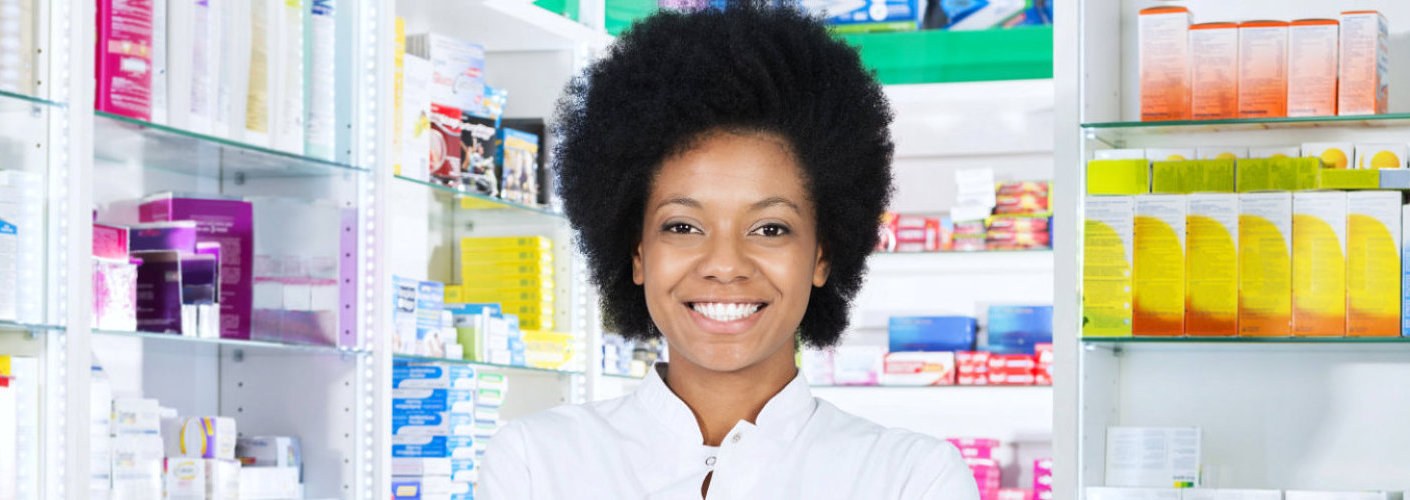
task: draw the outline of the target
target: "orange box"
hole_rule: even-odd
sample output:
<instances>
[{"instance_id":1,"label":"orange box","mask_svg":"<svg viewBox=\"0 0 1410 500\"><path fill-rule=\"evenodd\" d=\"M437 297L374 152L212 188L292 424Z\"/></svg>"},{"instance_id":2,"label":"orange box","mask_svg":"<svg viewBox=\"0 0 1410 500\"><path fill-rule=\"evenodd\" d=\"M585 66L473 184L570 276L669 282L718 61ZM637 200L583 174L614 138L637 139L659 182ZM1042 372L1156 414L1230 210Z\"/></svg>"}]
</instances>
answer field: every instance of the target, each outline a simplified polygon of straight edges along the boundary
<instances>
[{"instance_id":1,"label":"orange box","mask_svg":"<svg viewBox=\"0 0 1410 500\"><path fill-rule=\"evenodd\" d=\"M1191 78L1191 113L1193 119L1230 119L1238 117L1239 59L1239 35L1238 24L1226 22L1196 24L1190 27L1189 35Z\"/></svg>"},{"instance_id":2,"label":"orange box","mask_svg":"<svg viewBox=\"0 0 1410 500\"><path fill-rule=\"evenodd\" d=\"M1388 31L1386 18L1377 11L1350 11L1341 13L1338 113L1342 115L1362 115L1387 113L1388 96Z\"/></svg>"},{"instance_id":3,"label":"orange box","mask_svg":"<svg viewBox=\"0 0 1410 500\"><path fill-rule=\"evenodd\" d=\"M1191 19L1188 9L1183 7L1156 7L1142 10L1139 15L1139 34L1141 117L1142 121L1188 120L1191 116L1190 100L1189 47L1188 38Z\"/></svg>"},{"instance_id":4,"label":"orange box","mask_svg":"<svg viewBox=\"0 0 1410 500\"><path fill-rule=\"evenodd\" d=\"M1287 107L1287 115L1292 117L1333 116L1337 114L1337 78L1339 54L1339 22L1331 19L1307 19L1292 21L1289 31L1289 57Z\"/></svg>"},{"instance_id":5,"label":"orange box","mask_svg":"<svg viewBox=\"0 0 1410 500\"><path fill-rule=\"evenodd\" d=\"M1287 113L1288 54L1287 50L1289 23L1282 21L1249 21L1239 24L1239 118L1252 118L1284 117Z\"/></svg>"}]
</instances>

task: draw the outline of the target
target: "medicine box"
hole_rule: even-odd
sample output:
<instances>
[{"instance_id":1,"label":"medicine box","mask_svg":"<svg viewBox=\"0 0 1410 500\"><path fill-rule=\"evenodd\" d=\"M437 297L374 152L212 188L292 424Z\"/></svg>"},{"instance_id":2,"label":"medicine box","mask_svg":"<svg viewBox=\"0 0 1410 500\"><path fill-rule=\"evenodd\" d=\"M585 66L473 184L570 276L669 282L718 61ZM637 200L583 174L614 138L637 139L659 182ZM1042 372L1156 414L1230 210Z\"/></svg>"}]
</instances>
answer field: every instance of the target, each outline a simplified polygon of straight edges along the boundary
<instances>
[{"instance_id":1,"label":"medicine box","mask_svg":"<svg viewBox=\"0 0 1410 500\"><path fill-rule=\"evenodd\" d=\"M1198 488L1187 488L1181 490L1183 500L1283 500L1283 492L1279 490L1230 489Z\"/></svg>"},{"instance_id":2,"label":"medicine box","mask_svg":"<svg viewBox=\"0 0 1410 500\"><path fill-rule=\"evenodd\" d=\"M1345 192L1302 192L1293 194L1293 335L1298 336L1344 336L1346 332L1346 299L1347 197Z\"/></svg>"},{"instance_id":3,"label":"medicine box","mask_svg":"<svg viewBox=\"0 0 1410 500\"><path fill-rule=\"evenodd\" d=\"M1107 486L1130 487L1196 487L1200 485L1201 445L1201 433L1200 428L1111 427L1107 431L1105 478Z\"/></svg>"},{"instance_id":4,"label":"medicine box","mask_svg":"<svg viewBox=\"0 0 1410 500\"><path fill-rule=\"evenodd\" d=\"M1087 163L1087 195L1133 195L1149 193L1151 188L1151 165L1149 161L1142 159L1127 159L1123 160L1094 160Z\"/></svg>"},{"instance_id":5,"label":"medicine box","mask_svg":"<svg viewBox=\"0 0 1410 500\"><path fill-rule=\"evenodd\" d=\"M1153 148L1145 150L1145 156L1147 160L1154 161L1185 161L1197 159L1197 149L1185 148Z\"/></svg>"},{"instance_id":6,"label":"medicine box","mask_svg":"<svg viewBox=\"0 0 1410 500\"><path fill-rule=\"evenodd\" d=\"M219 316L220 338L250 339L253 294L254 218L252 204L239 198L207 195L160 193L143 199L139 209L142 222L196 221L196 243L216 243L219 247Z\"/></svg>"},{"instance_id":7,"label":"medicine box","mask_svg":"<svg viewBox=\"0 0 1410 500\"><path fill-rule=\"evenodd\" d=\"M1339 21L1332 19L1304 19L1292 21L1289 31L1288 53L1287 116L1296 117L1335 116L1337 109L1337 76L1339 52Z\"/></svg>"},{"instance_id":8,"label":"medicine box","mask_svg":"<svg viewBox=\"0 0 1410 500\"><path fill-rule=\"evenodd\" d=\"M879 375L883 368L883 359L886 349L879 346L842 345L836 348L834 358L834 380L837 385L878 385Z\"/></svg>"},{"instance_id":9,"label":"medicine box","mask_svg":"<svg viewBox=\"0 0 1410 500\"><path fill-rule=\"evenodd\" d=\"M1035 345L1052 342L1052 305L1044 306L989 306L986 329L987 333L987 349L991 352L999 354L1035 354Z\"/></svg>"},{"instance_id":10,"label":"medicine box","mask_svg":"<svg viewBox=\"0 0 1410 500\"><path fill-rule=\"evenodd\" d=\"M1341 14L1338 102L1338 115L1365 115L1387 113L1389 79L1388 28L1386 18L1377 11L1349 11Z\"/></svg>"},{"instance_id":11,"label":"medicine box","mask_svg":"<svg viewBox=\"0 0 1410 500\"><path fill-rule=\"evenodd\" d=\"M242 462L254 467L290 467L297 468L302 466L302 453L299 439L291 436L257 436L253 437L242 437L237 440L236 455Z\"/></svg>"},{"instance_id":12,"label":"medicine box","mask_svg":"<svg viewBox=\"0 0 1410 500\"><path fill-rule=\"evenodd\" d=\"M393 476L393 483L413 482L418 486L422 499L431 498L455 498L455 495L469 495L472 484L467 481L458 481L448 474L442 475L400 476Z\"/></svg>"},{"instance_id":13,"label":"medicine box","mask_svg":"<svg viewBox=\"0 0 1410 500\"><path fill-rule=\"evenodd\" d=\"M1132 334L1139 336L1179 336L1184 334L1185 280L1185 222L1186 198L1182 195L1145 195L1136 197L1136 216L1134 220L1134 275Z\"/></svg>"},{"instance_id":14,"label":"medicine box","mask_svg":"<svg viewBox=\"0 0 1410 500\"><path fill-rule=\"evenodd\" d=\"M408 435L404 436L394 436L392 445L393 457L428 458L464 458L473 457L476 443L474 438L470 436L442 436L420 435Z\"/></svg>"},{"instance_id":15,"label":"medicine box","mask_svg":"<svg viewBox=\"0 0 1410 500\"><path fill-rule=\"evenodd\" d=\"M1283 117L1287 115L1288 80L1287 65L1289 23L1282 21L1248 21L1239 24L1240 57L1239 66L1239 118L1260 118Z\"/></svg>"},{"instance_id":16,"label":"medicine box","mask_svg":"<svg viewBox=\"0 0 1410 500\"><path fill-rule=\"evenodd\" d=\"M1000 447L1000 443L997 439L979 438L947 438L946 441L955 446L963 458L977 458L990 459L994 458L994 449Z\"/></svg>"},{"instance_id":17,"label":"medicine box","mask_svg":"<svg viewBox=\"0 0 1410 500\"><path fill-rule=\"evenodd\" d=\"M1083 285L1082 300L1083 336L1132 336L1133 239L1135 212L1135 197L1099 197L1087 199L1085 207Z\"/></svg>"},{"instance_id":18,"label":"medicine box","mask_svg":"<svg viewBox=\"0 0 1410 500\"><path fill-rule=\"evenodd\" d=\"M1141 115L1143 121L1186 120L1190 118L1190 64L1188 36L1191 20L1190 12L1183 7L1156 7L1140 10L1138 24L1139 64Z\"/></svg>"},{"instance_id":19,"label":"medicine box","mask_svg":"<svg viewBox=\"0 0 1410 500\"><path fill-rule=\"evenodd\" d=\"M1344 169L1353 167L1354 151L1354 145L1350 143L1304 143L1301 148L1303 157L1321 158L1324 168L1335 169Z\"/></svg>"},{"instance_id":20,"label":"medicine box","mask_svg":"<svg viewBox=\"0 0 1410 500\"><path fill-rule=\"evenodd\" d=\"M879 381L881 385L908 386L928 386L951 385L955 384L955 365L954 352L891 352L885 355Z\"/></svg>"},{"instance_id":21,"label":"medicine box","mask_svg":"<svg viewBox=\"0 0 1410 500\"><path fill-rule=\"evenodd\" d=\"M1185 265L1185 334L1191 336L1237 336L1239 271L1238 267L1239 197L1235 194L1195 194L1187 197L1187 210L1185 224L1186 256Z\"/></svg>"},{"instance_id":22,"label":"medicine box","mask_svg":"<svg viewBox=\"0 0 1410 500\"><path fill-rule=\"evenodd\" d=\"M1284 500L1400 500L1404 497L1402 492L1394 491L1320 491L1286 490L1284 494Z\"/></svg>"},{"instance_id":23,"label":"medicine box","mask_svg":"<svg viewBox=\"0 0 1410 500\"><path fill-rule=\"evenodd\" d=\"M443 412L412 412L394 414L392 420L392 431L394 436L421 435L444 436L473 436L475 417L470 414Z\"/></svg>"},{"instance_id":24,"label":"medicine box","mask_svg":"<svg viewBox=\"0 0 1410 500\"><path fill-rule=\"evenodd\" d=\"M1402 269L1402 315L1401 328L1402 336L1410 336L1410 266L1404 265L1410 257L1410 205L1402 207L1401 255Z\"/></svg>"},{"instance_id":25,"label":"medicine box","mask_svg":"<svg viewBox=\"0 0 1410 500\"><path fill-rule=\"evenodd\" d=\"M1249 148L1249 153L1248 158L1295 158L1303 156L1302 155L1300 146L1290 146L1288 147L1255 147Z\"/></svg>"},{"instance_id":26,"label":"medicine box","mask_svg":"<svg viewBox=\"0 0 1410 500\"><path fill-rule=\"evenodd\" d=\"M1238 117L1239 53L1239 32L1237 24L1225 22L1211 22L1190 26L1189 41L1191 80L1191 118L1197 120L1218 119L1232 119Z\"/></svg>"},{"instance_id":27,"label":"medicine box","mask_svg":"<svg viewBox=\"0 0 1410 500\"><path fill-rule=\"evenodd\" d=\"M161 424L159 403L155 399L133 398L119 397L112 400L112 434L116 435L133 434L150 434L155 435L161 433Z\"/></svg>"},{"instance_id":28,"label":"medicine box","mask_svg":"<svg viewBox=\"0 0 1410 500\"><path fill-rule=\"evenodd\" d=\"M1249 148L1245 147L1231 146L1212 146L1208 147L1200 147L1196 149L1197 160L1236 160L1249 158Z\"/></svg>"},{"instance_id":29,"label":"medicine box","mask_svg":"<svg viewBox=\"0 0 1410 500\"><path fill-rule=\"evenodd\" d=\"M238 436L235 419L227 417L182 417L162 420L162 436L166 449L166 457L186 457L231 460L235 459L235 450Z\"/></svg>"},{"instance_id":30,"label":"medicine box","mask_svg":"<svg viewBox=\"0 0 1410 500\"><path fill-rule=\"evenodd\" d=\"M165 459L164 470L165 498L171 500L206 500L206 460L201 458L179 457L169 457Z\"/></svg>"},{"instance_id":31,"label":"medicine box","mask_svg":"<svg viewBox=\"0 0 1410 500\"><path fill-rule=\"evenodd\" d=\"M957 316L896 316L890 318L888 326L889 348L890 352L913 351L960 351L973 349L976 335L976 321L973 317Z\"/></svg>"},{"instance_id":32,"label":"medicine box","mask_svg":"<svg viewBox=\"0 0 1410 500\"><path fill-rule=\"evenodd\" d=\"M1135 488L1113 487L1087 487L1085 500L1181 500L1181 489L1169 488Z\"/></svg>"},{"instance_id":33,"label":"medicine box","mask_svg":"<svg viewBox=\"0 0 1410 500\"><path fill-rule=\"evenodd\" d=\"M472 413L476 400L476 391L464 389L411 389L394 389L392 407L394 413L426 413L439 412Z\"/></svg>"},{"instance_id":34,"label":"medicine box","mask_svg":"<svg viewBox=\"0 0 1410 500\"><path fill-rule=\"evenodd\" d=\"M1287 336L1291 334L1293 222L1292 193L1252 193L1240 195L1240 211L1237 243L1239 250L1239 305L1238 326L1240 336L1267 337Z\"/></svg>"},{"instance_id":35,"label":"medicine box","mask_svg":"<svg viewBox=\"0 0 1410 500\"><path fill-rule=\"evenodd\" d=\"M300 470L296 467L242 467L239 473L239 499L244 500L282 500L303 498L303 489L300 483Z\"/></svg>"},{"instance_id":36,"label":"medicine box","mask_svg":"<svg viewBox=\"0 0 1410 500\"><path fill-rule=\"evenodd\" d=\"M465 365L446 363L430 363L402 362L398 361L393 363L393 389L475 389L476 371L474 367Z\"/></svg>"},{"instance_id":37,"label":"medicine box","mask_svg":"<svg viewBox=\"0 0 1410 500\"><path fill-rule=\"evenodd\" d=\"M1348 336L1400 336L1401 296L1401 261L1400 248L1402 220L1401 193L1392 191L1347 192L1347 254L1346 258L1347 314L1346 332Z\"/></svg>"},{"instance_id":38,"label":"medicine box","mask_svg":"<svg viewBox=\"0 0 1410 500\"><path fill-rule=\"evenodd\" d=\"M1400 169L1406 167L1407 151L1407 144L1357 144L1355 147L1356 169Z\"/></svg>"},{"instance_id":39,"label":"medicine box","mask_svg":"<svg viewBox=\"0 0 1410 500\"><path fill-rule=\"evenodd\" d=\"M482 46L442 35L432 33L408 36L406 40L406 53L429 60L432 72L429 87L430 100L434 104L446 105L470 112L479 112L483 106L485 53Z\"/></svg>"}]
</instances>

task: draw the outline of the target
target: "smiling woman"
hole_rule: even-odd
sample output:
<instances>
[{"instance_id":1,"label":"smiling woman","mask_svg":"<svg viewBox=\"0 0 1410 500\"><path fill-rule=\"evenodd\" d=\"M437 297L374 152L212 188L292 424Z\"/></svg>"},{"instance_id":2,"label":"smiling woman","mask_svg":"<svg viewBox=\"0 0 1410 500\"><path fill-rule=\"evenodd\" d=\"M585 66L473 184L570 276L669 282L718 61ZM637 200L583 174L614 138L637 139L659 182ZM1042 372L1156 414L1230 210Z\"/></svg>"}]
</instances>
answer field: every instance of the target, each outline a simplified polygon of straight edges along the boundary
<instances>
[{"instance_id":1,"label":"smiling woman","mask_svg":"<svg viewBox=\"0 0 1410 500\"><path fill-rule=\"evenodd\" d=\"M877 426L813 398L794 361L797 343L832 346L847 327L849 303L862 283L867 255L877 242L877 224L890 192L890 113L879 86L862 67L855 51L830 35L819 21L792 9L733 2L725 10L655 14L629 29L606 55L569 87L560 105L556 172L565 207L602 295L606 326L634 339L664 335L672 362L656 366L633 395L593 404L563 407L511 421L493 440L484 461L479 494L488 499L637 498L834 498L975 500L978 494L970 472L952 446L935 438Z\"/></svg>"}]
</instances>

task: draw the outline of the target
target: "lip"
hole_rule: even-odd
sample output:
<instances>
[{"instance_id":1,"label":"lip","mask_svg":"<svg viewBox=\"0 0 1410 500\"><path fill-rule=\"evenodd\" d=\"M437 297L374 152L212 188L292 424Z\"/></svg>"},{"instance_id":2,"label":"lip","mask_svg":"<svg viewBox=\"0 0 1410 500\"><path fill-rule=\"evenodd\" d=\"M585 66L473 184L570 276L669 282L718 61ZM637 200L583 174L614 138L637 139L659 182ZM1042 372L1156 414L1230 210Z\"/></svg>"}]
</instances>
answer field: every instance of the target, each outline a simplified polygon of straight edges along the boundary
<instances>
[{"instance_id":1,"label":"lip","mask_svg":"<svg viewBox=\"0 0 1410 500\"><path fill-rule=\"evenodd\" d=\"M764 311L770 304L766 301L755 299L729 298L710 298L688 301L681 304L698 327L707 333L719 335L740 335L750 330L761 318ZM697 303L753 303L762 304L761 308L753 314L745 318L736 321L726 322L717 321L705 316L694 309L691 305Z\"/></svg>"}]
</instances>

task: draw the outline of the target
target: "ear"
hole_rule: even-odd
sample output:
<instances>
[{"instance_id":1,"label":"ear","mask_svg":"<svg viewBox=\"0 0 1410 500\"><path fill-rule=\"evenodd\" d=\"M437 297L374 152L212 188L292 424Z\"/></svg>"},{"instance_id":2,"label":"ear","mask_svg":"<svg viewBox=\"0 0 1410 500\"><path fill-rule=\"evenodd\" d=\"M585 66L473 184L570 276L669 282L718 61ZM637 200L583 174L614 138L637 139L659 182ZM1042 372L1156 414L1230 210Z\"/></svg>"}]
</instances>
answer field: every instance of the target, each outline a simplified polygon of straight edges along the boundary
<instances>
[{"instance_id":1,"label":"ear","mask_svg":"<svg viewBox=\"0 0 1410 500\"><path fill-rule=\"evenodd\" d=\"M642 244L639 242L632 256L632 277L635 284L640 286L644 284L644 275L642 253Z\"/></svg>"},{"instance_id":2,"label":"ear","mask_svg":"<svg viewBox=\"0 0 1410 500\"><path fill-rule=\"evenodd\" d=\"M825 256L822 248L818 247L816 254L814 270L814 274L812 282L814 287L822 287L826 282L830 274L830 265Z\"/></svg>"}]
</instances>

